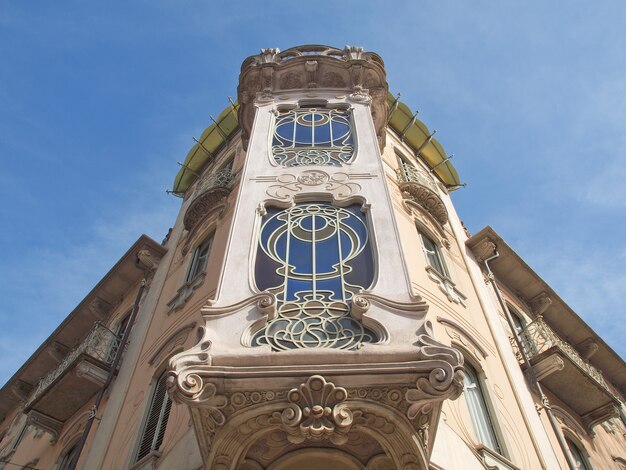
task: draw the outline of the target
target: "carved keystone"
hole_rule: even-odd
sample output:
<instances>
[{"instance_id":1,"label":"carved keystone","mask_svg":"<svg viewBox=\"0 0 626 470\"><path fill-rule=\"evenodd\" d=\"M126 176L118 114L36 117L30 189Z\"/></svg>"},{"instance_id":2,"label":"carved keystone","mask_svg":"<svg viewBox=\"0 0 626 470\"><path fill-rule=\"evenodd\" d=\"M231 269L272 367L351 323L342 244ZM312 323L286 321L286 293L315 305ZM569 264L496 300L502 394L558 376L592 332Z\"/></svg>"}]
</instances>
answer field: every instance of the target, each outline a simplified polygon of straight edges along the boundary
<instances>
[{"instance_id":1,"label":"carved keystone","mask_svg":"<svg viewBox=\"0 0 626 470\"><path fill-rule=\"evenodd\" d=\"M347 434L353 422L353 412L343 403L347 398L347 391L343 388L337 387L332 383L328 382L321 376L316 375L311 377L297 388L291 390L288 394L289 405L282 413L281 418L289 441L296 444L309 440L317 441L328 439L335 444L340 445L348 441Z\"/></svg>"}]
</instances>

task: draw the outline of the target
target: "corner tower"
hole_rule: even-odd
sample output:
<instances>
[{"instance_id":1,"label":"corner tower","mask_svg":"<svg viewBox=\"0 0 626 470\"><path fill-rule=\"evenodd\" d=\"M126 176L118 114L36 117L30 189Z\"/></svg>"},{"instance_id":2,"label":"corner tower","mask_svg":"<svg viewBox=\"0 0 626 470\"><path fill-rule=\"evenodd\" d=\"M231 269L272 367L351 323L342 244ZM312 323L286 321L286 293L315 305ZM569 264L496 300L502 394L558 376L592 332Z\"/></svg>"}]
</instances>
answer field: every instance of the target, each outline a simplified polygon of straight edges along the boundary
<instances>
[{"instance_id":1,"label":"corner tower","mask_svg":"<svg viewBox=\"0 0 626 470\"><path fill-rule=\"evenodd\" d=\"M228 232L220 247L221 261L210 264L206 273L215 279L215 292L201 309L203 323L197 344L170 359L167 383L172 399L189 407L206 469L318 468L342 462L342 468L397 468L426 470L443 400L458 398L463 386L463 356L454 348L445 346L434 337L428 303L418 294L403 244L397 213L424 212L426 229L434 240L448 240L448 212L441 195L448 192L436 174L418 166L400 169L402 197L395 201L387 180L391 170L381 157L393 118L400 120L399 103L390 100L383 61L378 55L356 47L303 46L287 50L267 49L243 62L238 89L237 119L240 130L240 169L221 183L215 171L196 177L183 171L177 180L178 190L185 193L184 232L179 244L182 257L191 257L190 272L203 261L203 235L207 225L228 225ZM465 301L445 275L433 269L434 286L459 303ZM171 306L176 309L196 287L190 278ZM398 132L416 134L416 120L404 119ZM227 137L229 122L225 114L214 131ZM210 159L214 152L200 140L198 151ZM427 132L419 145L438 150Z\"/></svg>"}]
</instances>

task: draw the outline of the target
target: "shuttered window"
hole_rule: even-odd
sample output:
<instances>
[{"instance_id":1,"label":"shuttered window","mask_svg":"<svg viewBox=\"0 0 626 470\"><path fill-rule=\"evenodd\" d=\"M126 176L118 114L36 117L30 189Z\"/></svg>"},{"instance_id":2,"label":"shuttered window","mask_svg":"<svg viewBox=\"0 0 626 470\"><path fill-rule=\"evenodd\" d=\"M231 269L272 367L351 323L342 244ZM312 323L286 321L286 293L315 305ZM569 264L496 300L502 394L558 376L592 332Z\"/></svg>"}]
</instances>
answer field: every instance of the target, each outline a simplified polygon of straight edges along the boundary
<instances>
[{"instance_id":1,"label":"shuttered window","mask_svg":"<svg viewBox=\"0 0 626 470\"><path fill-rule=\"evenodd\" d=\"M171 407L171 401L167 395L166 386L166 377L165 372L159 377L154 390L149 408L149 413L144 426L136 461L138 461L150 453L159 449L162 444Z\"/></svg>"}]
</instances>

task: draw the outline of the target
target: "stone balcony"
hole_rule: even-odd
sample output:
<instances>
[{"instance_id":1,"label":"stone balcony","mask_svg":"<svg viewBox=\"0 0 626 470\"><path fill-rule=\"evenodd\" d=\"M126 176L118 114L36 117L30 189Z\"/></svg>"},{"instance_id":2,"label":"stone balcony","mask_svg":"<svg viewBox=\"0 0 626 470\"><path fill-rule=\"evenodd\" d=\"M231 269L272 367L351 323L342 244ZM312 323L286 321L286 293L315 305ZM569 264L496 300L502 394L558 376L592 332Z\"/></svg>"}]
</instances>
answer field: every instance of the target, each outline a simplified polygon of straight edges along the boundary
<instances>
[{"instance_id":1,"label":"stone balcony","mask_svg":"<svg viewBox=\"0 0 626 470\"><path fill-rule=\"evenodd\" d=\"M41 379L37 387L26 404L24 412L31 414L31 421L38 422L45 421L48 428L54 428L56 423L59 426L86 404L101 388L104 384L120 344L120 339L109 329L97 323L80 344L70 351L56 367Z\"/></svg>"},{"instance_id":2,"label":"stone balcony","mask_svg":"<svg viewBox=\"0 0 626 470\"><path fill-rule=\"evenodd\" d=\"M227 167L205 176L199 180L193 194L193 199L185 214L183 223L186 230L193 233L199 224L208 214L212 213L216 210L224 210L226 203L226 199L230 192L232 187L236 180L235 176L232 172L231 168Z\"/></svg>"},{"instance_id":3,"label":"stone balcony","mask_svg":"<svg viewBox=\"0 0 626 470\"><path fill-rule=\"evenodd\" d=\"M423 208L442 226L448 221L448 214L444 204L438 194L437 186L431 175L424 170L415 166L405 164L401 164L400 168L396 170L398 184L404 198L413 201Z\"/></svg>"},{"instance_id":4,"label":"stone balcony","mask_svg":"<svg viewBox=\"0 0 626 470\"><path fill-rule=\"evenodd\" d=\"M576 349L571 344L561 339L539 316L535 321L528 324L520 333L522 344L538 378L545 387L579 415L589 430L595 425L613 416L616 411L615 405L619 403L616 393L611 386L604 378L601 371L583 359ZM513 339L511 339L516 354L521 363L521 355Z\"/></svg>"}]
</instances>

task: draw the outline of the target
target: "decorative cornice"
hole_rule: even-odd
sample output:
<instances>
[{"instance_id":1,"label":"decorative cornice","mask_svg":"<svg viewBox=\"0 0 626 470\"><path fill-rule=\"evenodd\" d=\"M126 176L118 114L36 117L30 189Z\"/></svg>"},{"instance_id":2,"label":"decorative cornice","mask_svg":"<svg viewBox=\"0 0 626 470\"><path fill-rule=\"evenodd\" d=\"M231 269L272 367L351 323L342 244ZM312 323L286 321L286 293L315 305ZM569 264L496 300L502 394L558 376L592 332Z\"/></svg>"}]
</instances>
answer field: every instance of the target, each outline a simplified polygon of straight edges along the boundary
<instances>
[{"instance_id":1,"label":"decorative cornice","mask_svg":"<svg viewBox=\"0 0 626 470\"><path fill-rule=\"evenodd\" d=\"M381 148L384 144L384 130L387 120L387 102L388 88L383 61L378 55L355 46L347 46L342 50L326 46L309 45L291 48L283 52L278 49L262 49L260 54L247 58L242 64L238 88L239 120L242 130L242 137L245 149L250 134L255 112L255 101L270 102L274 94L294 90L322 89L352 92L351 97L353 101L371 101L371 112Z\"/></svg>"}]
</instances>

